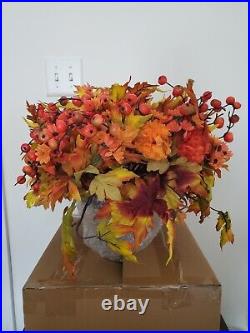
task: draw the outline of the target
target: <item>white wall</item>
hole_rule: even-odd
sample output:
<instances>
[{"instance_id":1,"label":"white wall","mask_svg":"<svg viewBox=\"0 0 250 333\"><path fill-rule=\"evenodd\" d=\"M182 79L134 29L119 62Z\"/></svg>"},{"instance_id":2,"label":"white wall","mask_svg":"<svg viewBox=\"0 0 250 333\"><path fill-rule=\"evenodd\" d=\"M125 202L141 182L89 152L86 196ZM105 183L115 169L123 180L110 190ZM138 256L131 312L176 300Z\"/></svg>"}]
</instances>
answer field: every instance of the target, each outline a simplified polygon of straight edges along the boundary
<instances>
[{"instance_id":1,"label":"white wall","mask_svg":"<svg viewBox=\"0 0 250 333\"><path fill-rule=\"evenodd\" d=\"M4 162L6 193L12 259L17 327L21 331L23 323L21 288L60 223L62 208L58 207L55 213L45 212L42 208L26 209L22 199L25 192L25 187L12 187L22 165L20 158L20 144L28 139L26 128L21 118L25 113L25 99L33 102L46 99L46 87L44 57L49 56L83 56L83 82L90 82L96 85L105 85L118 81L125 82L131 73L134 82L138 80L148 80L155 83L159 74L166 74L173 83L183 83L190 77L196 80L196 91L213 90L216 97L223 98L234 93L243 104L241 122L235 129L235 141L232 145L235 155L230 165L230 173L218 182L214 197L214 206L231 211L236 240L234 246L227 246L221 254L218 244L219 235L214 231L215 219L211 217L202 227L192 218L192 229L203 250L222 283L223 290L222 312L229 326L247 329L247 109L247 5L243 3L197 3L125 4L43 3L4 3L3 8L4 104L3 113L4 147Z\"/></svg>"}]
</instances>

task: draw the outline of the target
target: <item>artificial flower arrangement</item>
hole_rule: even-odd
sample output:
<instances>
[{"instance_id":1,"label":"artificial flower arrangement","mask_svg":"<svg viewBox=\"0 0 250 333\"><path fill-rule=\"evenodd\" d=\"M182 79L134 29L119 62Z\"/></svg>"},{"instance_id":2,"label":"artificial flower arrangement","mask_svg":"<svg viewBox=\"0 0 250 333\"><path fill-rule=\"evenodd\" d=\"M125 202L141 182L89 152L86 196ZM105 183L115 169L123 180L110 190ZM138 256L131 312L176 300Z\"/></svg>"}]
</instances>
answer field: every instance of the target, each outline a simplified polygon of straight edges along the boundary
<instances>
[{"instance_id":1,"label":"artificial flower arrangement","mask_svg":"<svg viewBox=\"0 0 250 333\"><path fill-rule=\"evenodd\" d=\"M186 86L170 84L164 74L158 78L158 84L140 83L130 86L130 80L122 85L114 84L110 87L101 88L88 85L77 86L74 97L62 97L54 103L40 102L36 105L27 103L28 116L24 119L30 130L31 142L20 145L24 162L23 173L17 179L17 184L28 182L30 189L24 198L28 208L41 205L53 210L56 203L68 198L72 205L64 209L62 227L62 249L65 267L74 275L76 252L74 239L72 214L78 201L85 200L86 206L96 197L102 204L95 217L99 221L95 236L107 243L111 250L119 254L126 259L136 262L136 251L154 225L153 215L157 214L165 227L168 250L167 263L172 259L175 224L184 222L187 212L195 212L201 224L212 210L218 214L216 228L220 233L220 246L234 241L229 214L210 206L215 178L221 176L221 171L228 168L227 162L233 155L226 144L234 140L231 128L240 120L236 112L242 106L233 96L228 97L223 105L220 100L212 99L212 92L206 91L198 98L193 89L193 80L188 80ZM154 93L162 94L161 99L157 101L153 98ZM82 222L81 218L76 227ZM218 128L220 135L216 135Z\"/></svg>"}]
</instances>

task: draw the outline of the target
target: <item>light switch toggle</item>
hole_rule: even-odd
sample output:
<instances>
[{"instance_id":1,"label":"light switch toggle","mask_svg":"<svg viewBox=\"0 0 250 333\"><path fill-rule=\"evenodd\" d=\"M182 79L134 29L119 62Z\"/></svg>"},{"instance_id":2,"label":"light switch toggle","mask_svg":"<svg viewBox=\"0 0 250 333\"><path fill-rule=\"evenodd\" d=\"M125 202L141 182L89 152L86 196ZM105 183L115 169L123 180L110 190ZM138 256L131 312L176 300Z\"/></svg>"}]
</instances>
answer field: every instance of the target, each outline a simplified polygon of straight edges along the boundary
<instances>
[{"instance_id":1,"label":"light switch toggle","mask_svg":"<svg viewBox=\"0 0 250 333\"><path fill-rule=\"evenodd\" d=\"M47 57L46 60L46 65L47 87L47 96L61 96L65 95L71 97L74 91L74 86L82 84L82 59L79 57Z\"/></svg>"}]
</instances>

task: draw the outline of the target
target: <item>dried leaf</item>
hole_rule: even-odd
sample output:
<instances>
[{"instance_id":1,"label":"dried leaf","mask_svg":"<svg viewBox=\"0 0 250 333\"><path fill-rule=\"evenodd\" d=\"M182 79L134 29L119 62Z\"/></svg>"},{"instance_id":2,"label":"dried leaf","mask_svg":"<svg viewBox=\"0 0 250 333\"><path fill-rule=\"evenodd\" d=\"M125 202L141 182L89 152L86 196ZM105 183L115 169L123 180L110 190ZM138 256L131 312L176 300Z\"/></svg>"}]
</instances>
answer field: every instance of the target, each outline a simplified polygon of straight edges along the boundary
<instances>
[{"instance_id":1,"label":"dried leaf","mask_svg":"<svg viewBox=\"0 0 250 333\"><path fill-rule=\"evenodd\" d=\"M73 219L72 215L76 205L74 201L70 207L66 207L63 213L63 217L61 229L61 249L63 256L64 262L64 266L67 271L73 279L75 276L75 268L76 252L76 248L73 233L72 223Z\"/></svg>"},{"instance_id":2,"label":"dried leaf","mask_svg":"<svg viewBox=\"0 0 250 333\"><path fill-rule=\"evenodd\" d=\"M100 174L96 176L95 177L91 182L89 187L90 193L91 195L96 194L98 199L102 201L106 199L117 200L121 200L121 194L119 189L119 185L120 187L124 181L127 181L133 178L137 177L137 175L130 171L126 169L121 167L122 168L117 168L104 174Z\"/></svg>"},{"instance_id":3,"label":"dried leaf","mask_svg":"<svg viewBox=\"0 0 250 333\"><path fill-rule=\"evenodd\" d=\"M155 161L153 160L149 161L147 165L147 170L148 172L153 171L159 171L159 174L162 174L166 172L169 166L169 163L167 159L165 160Z\"/></svg>"},{"instance_id":4,"label":"dried leaf","mask_svg":"<svg viewBox=\"0 0 250 333\"><path fill-rule=\"evenodd\" d=\"M168 265L172 258L173 254L173 250L174 234L174 225L173 221L169 219L170 220L167 220L165 224L166 228L166 242L168 246L168 257L166 262L166 266Z\"/></svg>"}]
</instances>

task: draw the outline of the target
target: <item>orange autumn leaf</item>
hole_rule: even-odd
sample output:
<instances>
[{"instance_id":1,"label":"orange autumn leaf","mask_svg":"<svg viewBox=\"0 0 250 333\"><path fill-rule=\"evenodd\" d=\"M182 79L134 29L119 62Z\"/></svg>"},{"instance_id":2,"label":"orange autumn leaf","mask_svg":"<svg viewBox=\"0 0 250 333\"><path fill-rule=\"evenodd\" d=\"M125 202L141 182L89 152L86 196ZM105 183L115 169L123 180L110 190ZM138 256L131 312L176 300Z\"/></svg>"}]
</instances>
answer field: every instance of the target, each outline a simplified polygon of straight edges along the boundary
<instances>
[{"instance_id":1,"label":"orange autumn leaf","mask_svg":"<svg viewBox=\"0 0 250 333\"><path fill-rule=\"evenodd\" d=\"M37 160L38 161L42 164L47 164L50 160L50 156L51 150L47 145L43 143L43 144L37 146L36 150Z\"/></svg>"},{"instance_id":2,"label":"orange autumn leaf","mask_svg":"<svg viewBox=\"0 0 250 333\"><path fill-rule=\"evenodd\" d=\"M72 200L81 201L81 197L78 189L76 184L72 181L69 181L68 186L68 192L69 190L68 195L69 199Z\"/></svg>"}]
</instances>

